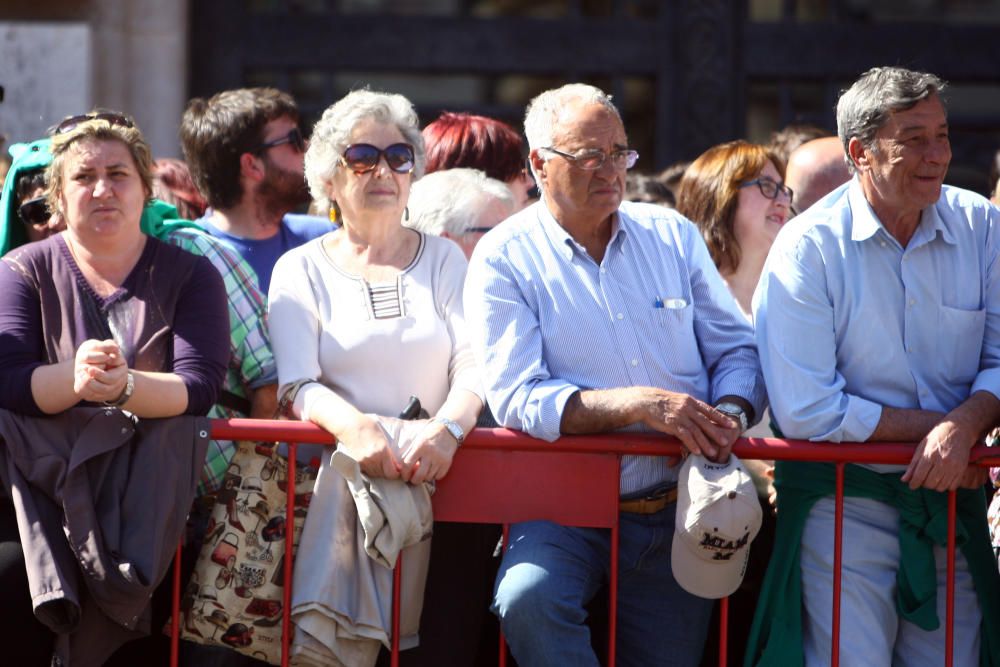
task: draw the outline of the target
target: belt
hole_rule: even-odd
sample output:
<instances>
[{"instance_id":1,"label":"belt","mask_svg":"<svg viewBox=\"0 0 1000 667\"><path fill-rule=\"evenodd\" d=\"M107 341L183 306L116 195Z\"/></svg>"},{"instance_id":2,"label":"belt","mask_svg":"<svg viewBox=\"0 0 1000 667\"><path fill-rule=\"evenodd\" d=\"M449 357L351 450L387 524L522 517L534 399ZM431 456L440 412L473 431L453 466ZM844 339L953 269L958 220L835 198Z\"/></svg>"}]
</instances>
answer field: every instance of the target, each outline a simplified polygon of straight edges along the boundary
<instances>
[{"instance_id":1,"label":"belt","mask_svg":"<svg viewBox=\"0 0 1000 667\"><path fill-rule=\"evenodd\" d=\"M667 504L675 502L677 498L677 486L664 490L654 495L636 499L620 501L619 506L620 512L640 514L652 514L661 511Z\"/></svg>"}]
</instances>

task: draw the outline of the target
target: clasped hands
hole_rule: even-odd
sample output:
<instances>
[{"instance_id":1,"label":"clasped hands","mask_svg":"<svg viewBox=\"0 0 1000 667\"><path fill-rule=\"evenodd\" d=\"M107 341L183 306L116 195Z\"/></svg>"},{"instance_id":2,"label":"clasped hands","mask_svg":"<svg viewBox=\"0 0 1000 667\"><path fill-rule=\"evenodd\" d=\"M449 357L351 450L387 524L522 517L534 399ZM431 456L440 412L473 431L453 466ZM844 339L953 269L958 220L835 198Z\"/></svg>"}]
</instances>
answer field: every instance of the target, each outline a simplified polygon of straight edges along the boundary
<instances>
[{"instance_id":1,"label":"clasped hands","mask_svg":"<svg viewBox=\"0 0 1000 667\"><path fill-rule=\"evenodd\" d=\"M361 414L350 427L338 435L338 447L359 463L362 473L373 478L399 479L414 485L443 478L449 471L458 443L442 424L428 420L416 420L407 424L423 424L418 435L401 454L389 441L384 430L372 416Z\"/></svg>"},{"instance_id":2,"label":"clasped hands","mask_svg":"<svg viewBox=\"0 0 1000 667\"><path fill-rule=\"evenodd\" d=\"M127 381L128 366L123 354L116 342L112 340L101 341L90 339L83 342L78 349L74 359L73 378L73 391L82 400L98 403L109 401L114 401L120 397L125 389Z\"/></svg>"},{"instance_id":3,"label":"clasped hands","mask_svg":"<svg viewBox=\"0 0 1000 667\"><path fill-rule=\"evenodd\" d=\"M909 484L911 489L924 488L941 492L955 490L959 488L976 489L984 485L988 475L988 468L968 464L971 447L981 440L981 434L970 429L964 424L949 415L935 426L919 443L908 466L901 479Z\"/></svg>"}]
</instances>

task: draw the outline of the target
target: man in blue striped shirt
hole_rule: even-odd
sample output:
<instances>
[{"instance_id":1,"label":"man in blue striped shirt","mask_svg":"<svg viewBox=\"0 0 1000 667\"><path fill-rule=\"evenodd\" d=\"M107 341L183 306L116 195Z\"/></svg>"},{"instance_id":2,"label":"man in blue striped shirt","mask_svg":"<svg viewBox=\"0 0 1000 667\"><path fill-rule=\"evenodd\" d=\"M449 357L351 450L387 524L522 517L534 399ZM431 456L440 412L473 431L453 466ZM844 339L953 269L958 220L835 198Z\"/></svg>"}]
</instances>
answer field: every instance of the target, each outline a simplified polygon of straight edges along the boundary
<instances>
[{"instance_id":1,"label":"man in blue striped shirt","mask_svg":"<svg viewBox=\"0 0 1000 667\"><path fill-rule=\"evenodd\" d=\"M716 270L695 226L672 211L652 205L622 203L625 173L636 162L618 112L607 95L592 86L573 84L541 94L529 105L525 122L532 168L542 191L542 200L505 221L483 238L472 256L465 291L466 316L491 409L500 424L552 442L565 432L658 431L678 437L689 451L724 461L737 437L765 407L765 394L752 332ZM677 474L666 457L625 457L622 462L619 588L617 648L620 664L698 664L704 643L712 603L689 594L675 583L670 566ZM519 665L598 665L586 627L584 606L608 577L609 539L608 531L558 526L548 521L513 525L496 586L494 607Z\"/></svg>"}]
</instances>

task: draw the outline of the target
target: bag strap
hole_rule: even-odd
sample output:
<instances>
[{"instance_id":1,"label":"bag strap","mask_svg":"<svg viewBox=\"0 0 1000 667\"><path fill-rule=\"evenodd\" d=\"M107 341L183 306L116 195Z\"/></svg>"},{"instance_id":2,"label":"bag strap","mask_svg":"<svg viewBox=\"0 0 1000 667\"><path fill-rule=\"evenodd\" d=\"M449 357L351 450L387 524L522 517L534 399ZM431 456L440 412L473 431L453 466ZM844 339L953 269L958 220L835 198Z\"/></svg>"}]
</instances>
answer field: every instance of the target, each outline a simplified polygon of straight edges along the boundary
<instances>
[{"instance_id":1,"label":"bag strap","mask_svg":"<svg viewBox=\"0 0 1000 667\"><path fill-rule=\"evenodd\" d=\"M305 385L314 383L321 384L316 379L299 379L289 384L285 385L280 394L274 418L278 418L282 416L290 418L294 418L291 411L292 406L298 394Z\"/></svg>"}]
</instances>

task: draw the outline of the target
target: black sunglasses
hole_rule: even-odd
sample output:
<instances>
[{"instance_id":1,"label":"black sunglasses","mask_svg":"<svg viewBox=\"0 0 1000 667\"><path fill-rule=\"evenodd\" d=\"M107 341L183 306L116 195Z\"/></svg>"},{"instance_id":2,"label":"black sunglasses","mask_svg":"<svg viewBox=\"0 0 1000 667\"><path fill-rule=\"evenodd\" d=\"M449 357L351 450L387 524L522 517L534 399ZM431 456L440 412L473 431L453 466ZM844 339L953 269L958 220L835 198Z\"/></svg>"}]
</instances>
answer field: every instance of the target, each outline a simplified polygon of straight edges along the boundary
<instances>
[{"instance_id":1,"label":"black sunglasses","mask_svg":"<svg viewBox=\"0 0 1000 667\"><path fill-rule=\"evenodd\" d=\"M285 144L291 144L297 152L302 153L306 150L305 140L301 132L298 127L294 127L285 135L273 140L260 144L250 152L257 154L261 153L270 148Z\"/></svg>"},{"instance_id":2,"label":"black sunglasses","mask_svg":"<svg viewBox=\"0 0 1000 667\"><path fill-rule=\"evenodd\" d=\"M415 158L414 149L411 145L404 143L397 143L381 149L369 144L353 144L346 148L341 159L342 163L357 174L361 174L375 169L380 160L383 156L389 168L396 173L405 174L412 172L415 167Z\"/></svg>"},{"instance_id":3,"label":"black sunglasses","mask_svg":"<svg viewBox=\"0 0 1000 667\"><path fill-rule=\"evenodd\" d=\"M70 132L82 124L90 121L99 120L107 122L109 125L130 128L134 127L134 121L126 115L118 112L110 111L101 111L97 112L91 112L67 117L48 131L50 135L57 135Z\"/></svg>"},{"instance_id":4,"label":"black sunglasses","mask_svg":"<svg viewBox=\"0 0 1000 667\"><path fill-rule=\"evenodd\" d=\"M47 204L46 197L42 196L27 201L18 208L18 215L25 224L32 225L41 225L47 223L50 217L50 213Z\"/></svg>"}]
</instances>

